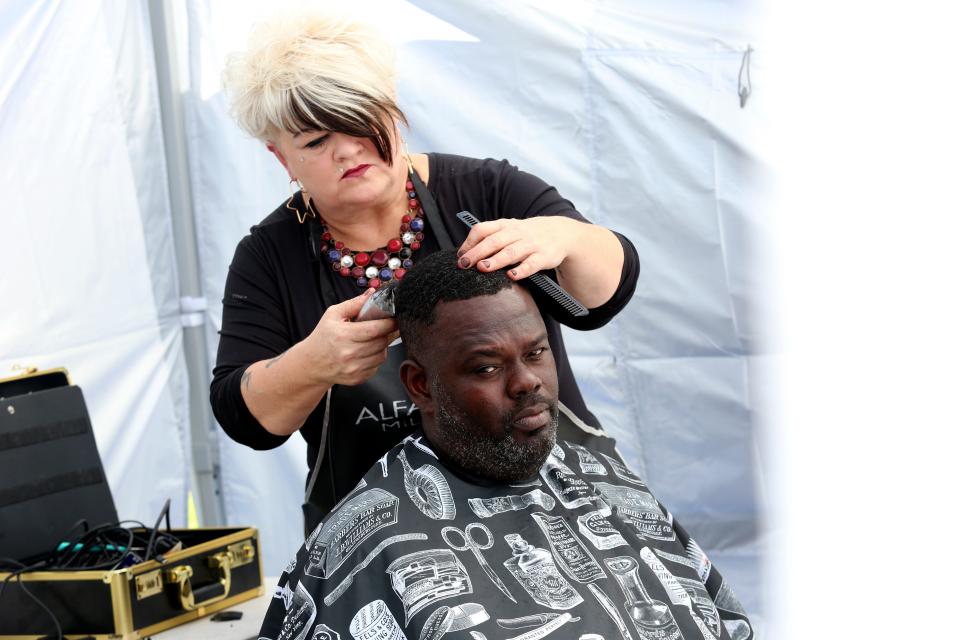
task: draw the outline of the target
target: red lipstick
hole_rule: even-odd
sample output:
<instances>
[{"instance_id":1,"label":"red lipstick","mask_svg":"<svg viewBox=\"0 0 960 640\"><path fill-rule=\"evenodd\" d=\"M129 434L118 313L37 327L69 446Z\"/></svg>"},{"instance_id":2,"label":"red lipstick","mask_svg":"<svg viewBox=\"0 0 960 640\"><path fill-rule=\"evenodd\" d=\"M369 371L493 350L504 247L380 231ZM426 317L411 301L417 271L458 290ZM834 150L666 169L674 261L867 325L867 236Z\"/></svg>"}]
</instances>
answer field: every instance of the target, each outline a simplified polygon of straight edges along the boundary
<instances>
[{"instance_id":1,"label":"red lipstick","mask_svg":"<svg viewBox=\"0 0 960 640\"><path fill-rule=\"evenodd\" d=\"M360 164L344 172L345 173L341 176L341 180L353 177L359 177L363 175L372 165L366 164Z\"/></svg>"}]
</instances>

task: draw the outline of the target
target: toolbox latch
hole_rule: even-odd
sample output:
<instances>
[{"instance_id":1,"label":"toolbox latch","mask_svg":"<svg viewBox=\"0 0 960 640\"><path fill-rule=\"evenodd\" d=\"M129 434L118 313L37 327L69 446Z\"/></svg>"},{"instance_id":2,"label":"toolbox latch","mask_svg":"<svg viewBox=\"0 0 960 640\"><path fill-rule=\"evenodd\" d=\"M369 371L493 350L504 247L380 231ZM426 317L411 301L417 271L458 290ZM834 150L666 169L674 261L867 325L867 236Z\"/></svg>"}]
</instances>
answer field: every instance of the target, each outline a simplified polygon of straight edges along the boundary
<instances>
[{"instance_id":1,"label":"toolbox latch","mask_svg":"<svg viewBox=\"0 0 960 640\"><path fill-rule=\"evenodd\" d=\"M136 596L138 601L157 594L163 592L163 583L160 569L137 575L135 579L136 591Z\"/></svg>"},{"instance_id":2,"label":"toolbox latch","mask_svg":"<svg viewBox=\"0 0 960 640\"><path fill-rule=\"evenodd\" d=\"M228 546L227 551L231 557L231 566L235 568L249 564L255 559L255 551L254 546L251 541L246 540Z\"/></svg>"}]
</instances>

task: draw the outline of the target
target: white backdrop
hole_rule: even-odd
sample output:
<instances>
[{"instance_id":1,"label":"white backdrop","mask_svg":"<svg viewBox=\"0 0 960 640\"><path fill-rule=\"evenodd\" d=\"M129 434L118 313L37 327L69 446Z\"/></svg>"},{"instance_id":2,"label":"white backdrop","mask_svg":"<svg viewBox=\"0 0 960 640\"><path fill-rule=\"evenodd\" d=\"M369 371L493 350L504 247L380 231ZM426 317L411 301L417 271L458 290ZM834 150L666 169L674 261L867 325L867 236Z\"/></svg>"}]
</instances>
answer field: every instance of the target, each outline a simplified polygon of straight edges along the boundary
<instances>
[{"instance_id":1,"label":"white backdrop","mask_svg":"<svg viewBox=\"0 0 960 640\"><path fill-rule=\"evenodd\" d=\"M172 498L173 521L184 523L190 463L186 400L187 380L182 353L177 268L173 247L166 172L150 31L145 5L118 0L90 3L24 1L0 4L0 274L2 321L0 336L0 377L12 373L12 366L67 367L75 384L82 387L119 515L153 524L165 499Z\"/></svg>"},{"instance_id":2,"label":"white backdrop","mask_svg":"<svg viewBox=\"0 0 960 640\"><path fill-rule=\"evenodd\" d=\"M621 452L714 558L756 618L761 611L758 554L764 489L758 441L767 358L761 328L766 237L771 214L762 207L758 185L767 182L768 166L750 135L765 119L762 51L754 52L750 72L754 93L741 109L737 84L745 49L755 40L748 6L737 2L550 2L420 0L353 3L399 43L399 103L410 119L410 149L507 159L553 184L590 219L626 234L638 248L643 268L635 298L625 312L600 332L565 334L576 374L589 405L619 442ZM14 364L67 365L86 396L120 516L152 519L165 497L174 498L175 521L183 523L190 462L186 387L167 181L146 3L114 1L94 3L8 2L0 10L0 196L3 312L0 373ZM286 175L260 144L245 137L227 116L218 81L225 53L243 46L250 26L267 8L262 2L176 2L187 144L211 364L216 347L224 279L236 242L288 195ZM272 452L251 452L221 435L218 443L227 520L262 529L266 572L275 576L302 540L300 509L307 455L299 436Z\"/></svg>"}]
</instances>

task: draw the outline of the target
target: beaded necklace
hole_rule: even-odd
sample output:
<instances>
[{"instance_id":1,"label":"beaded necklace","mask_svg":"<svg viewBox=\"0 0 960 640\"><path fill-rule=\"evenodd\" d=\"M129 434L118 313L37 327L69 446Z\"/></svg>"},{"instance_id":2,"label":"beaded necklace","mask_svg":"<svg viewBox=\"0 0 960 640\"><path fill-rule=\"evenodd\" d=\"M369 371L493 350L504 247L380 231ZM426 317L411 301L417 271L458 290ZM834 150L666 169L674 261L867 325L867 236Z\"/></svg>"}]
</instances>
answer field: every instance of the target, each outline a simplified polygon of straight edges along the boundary
<instances>
[{"instance_id":1,"label":"beaded necklace","mask_svg":"<svg viewBox=\"0 0 960 640\"><path fill-rule=\"evenodd\" d=\"M413 265L413 253L420 248L424 236L423 232L425 224L422 207L417 197L412 180L407 180L405 185L408 207L407 213L402 217L399 236L388 241L387 245L372 251L354 251L332 237L324 220L318 215L322 229L320 250L330 264L331 268L343 277L355 279L357 286L362 289L371 287L377 289L384 283L394 279L400 280Z\"/></svg>"}]
</instances>

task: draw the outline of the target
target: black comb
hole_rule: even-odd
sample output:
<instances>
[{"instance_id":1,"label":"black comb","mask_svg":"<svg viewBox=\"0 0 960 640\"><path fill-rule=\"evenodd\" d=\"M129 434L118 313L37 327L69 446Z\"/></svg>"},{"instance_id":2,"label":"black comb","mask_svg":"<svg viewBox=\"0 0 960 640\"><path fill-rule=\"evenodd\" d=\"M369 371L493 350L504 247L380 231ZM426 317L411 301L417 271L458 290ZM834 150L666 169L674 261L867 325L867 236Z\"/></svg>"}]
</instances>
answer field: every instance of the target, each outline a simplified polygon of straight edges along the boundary
<instances>
[{"instance_id":1,"label":"black comb","mask_svg":"<svg viewBox=\"0 0 960 640\"><path fill-rule=\"evenodd\" d=\"M573 316L580 317L588 315L588 310L551 278L542 273L538 272L527 278L546 294L560 305ZM455 215L468 227L471 228L480 222L474 215L467 211L462 211Z\"/></svg>"}]
</instances>

